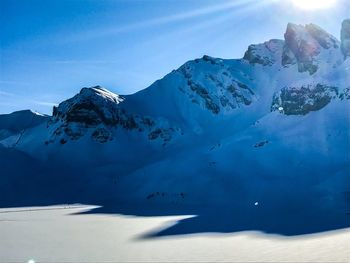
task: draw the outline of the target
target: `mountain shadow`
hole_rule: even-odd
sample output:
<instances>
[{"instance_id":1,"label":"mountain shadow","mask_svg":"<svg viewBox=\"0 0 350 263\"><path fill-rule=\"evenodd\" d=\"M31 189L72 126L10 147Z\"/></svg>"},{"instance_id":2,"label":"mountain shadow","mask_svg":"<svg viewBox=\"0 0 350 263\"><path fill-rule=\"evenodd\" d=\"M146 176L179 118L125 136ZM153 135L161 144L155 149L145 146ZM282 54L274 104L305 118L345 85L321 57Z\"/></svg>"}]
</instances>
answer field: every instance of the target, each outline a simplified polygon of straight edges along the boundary
<instances>
[{"instance_id":1,"label":"mountain shadow","mask_svg":"<svg viewBox=\"0 0 350 263\"><path fill-rule=\"evenodd\" d=\"M249 187L243 192L232 196L233 200L228 200L222 203L213 203L207 202L192 204L186 201L191 198L191 192L174 200L154 200L146 196L138 202L123 202L117 195L113 195L114 185L110 179L103 175L90 174L87 168L74 168L52 163L48 164L40 163L24 153L11 149L1 148L0 155L0 189L1 193L0 208L40 206L77 203L95 205L100 207L81 213L87 215L91 214L128 215L144 217L162 216L189 215L189 217L178 221L173 225L161 230L152 231L139 237L141 239L149 239L167 236L208 233L232 233L244 231L259 231L270 234L276 234L286 236L295 236L342 229L350 227L350 192L343 192L330 196L320 191L311 190L307 185L302 188L299 184L291 188L292 182L287 179L277 182L272 181L269 187ZM209 187L205 191L211 191Z\"/></svg>"}]
</instances>

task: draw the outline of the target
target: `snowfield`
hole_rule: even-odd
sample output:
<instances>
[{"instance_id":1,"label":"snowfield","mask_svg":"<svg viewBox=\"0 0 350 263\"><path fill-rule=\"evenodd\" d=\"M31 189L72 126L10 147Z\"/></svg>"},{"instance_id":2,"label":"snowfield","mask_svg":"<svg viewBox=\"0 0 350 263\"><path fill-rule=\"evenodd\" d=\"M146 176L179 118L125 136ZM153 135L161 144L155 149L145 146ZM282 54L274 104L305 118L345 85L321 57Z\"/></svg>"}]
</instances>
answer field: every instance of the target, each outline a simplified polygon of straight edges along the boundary
<instances>
[{"instance_id":1,"label":"snowfield","mask_svg":"<svg viewBox=\"0 0 350 263\"><path fill-rule=\"evenodd\" d=\"M249 231L227 234L200 234L155 238L144 238L151 232L158 231L174 224L179 220L191 217L192 216L137 217L118 215L88 215L79 213L95 208L91 206L64 206L0 209L0 248L1 262L26 262L32 258L36 262L177 262L311 262L350 262L349 250L350 244L350 228L336 231L331 231L317 234L288 237L277 235L270 235L255 231Z\"/></svg>"}]
</instances>

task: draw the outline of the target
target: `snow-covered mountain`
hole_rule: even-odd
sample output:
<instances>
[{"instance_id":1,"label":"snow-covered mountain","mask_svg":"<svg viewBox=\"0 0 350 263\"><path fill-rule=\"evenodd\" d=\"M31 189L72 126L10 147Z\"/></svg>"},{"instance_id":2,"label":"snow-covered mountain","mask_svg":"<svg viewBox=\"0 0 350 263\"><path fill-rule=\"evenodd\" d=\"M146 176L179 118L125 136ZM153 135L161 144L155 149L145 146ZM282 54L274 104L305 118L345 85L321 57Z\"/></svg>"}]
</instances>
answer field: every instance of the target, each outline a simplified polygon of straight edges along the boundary
<instances>
[{"instance_id":1,"label":"snow-covered mountain","mask_svg":"<svg viewBox=\"0 0 350 263\"><path fill-rule=\"evenodd\" d=\"M350 190L350 19L342 24L341 41L314 24L302 25L288 24L283 40L271 40L264 43L249 46L242 59L223 59L206 56L186 63L145 89L131 95L124 96L115 94L102 87L83 88L80 93L54 107L53 115L49 117L27 116L23 113L18 120L16 114L0 116L0 149L2 176L12 173L12 179L5 180L12 191L16 191L15 183L20 173L26 171L27 177L19 176L30 185L32 173L35 177L35 189L48 188L57 196L69 190L78 202L81 196L91 199L111 199L117 202L141 202L201 204L227 203L245 205L260 203L281 208L286 204L291 206L298 204L313 206L320 203L325 207L334 208L344 214L350 207L346 195ZM9 162L16 164L18 158L23 169L12 167ZM9 195L6 202L17 198ZM38 164L33 167L33 159Z\"/></svg>"},{"instance_id":2,"label":"snow-covered mountain","mask_svg":"<svg viewBox=\"0 0 350 263\"><path fill-rule=\"evenodd\" d=\"M0 140L1 140L10 136L17 135L21 135L23 131L34 127L38 125L43 123L49 119L49 116L45 115L29 110L24 110L15 112L8 114L0 115Z\"/></svg>"}]
</instances>

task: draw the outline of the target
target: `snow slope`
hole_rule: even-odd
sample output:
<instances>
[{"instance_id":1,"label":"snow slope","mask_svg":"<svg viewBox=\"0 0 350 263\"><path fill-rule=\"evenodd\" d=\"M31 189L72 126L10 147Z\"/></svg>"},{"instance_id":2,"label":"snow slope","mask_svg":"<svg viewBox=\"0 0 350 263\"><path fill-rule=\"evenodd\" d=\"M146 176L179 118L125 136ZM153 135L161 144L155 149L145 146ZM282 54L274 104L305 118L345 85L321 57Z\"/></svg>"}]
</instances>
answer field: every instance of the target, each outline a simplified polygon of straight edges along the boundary
<instances>
[{"instance_id":1,"label":"snow slope","mask_svg":"<svg viewBox=\"0 0 350 263\"><path fill-rule=\"evenodd\" d=\"M50 116L43 115L39 113L28 110L22 110L24 111L19 111L8 114L0 115L0 140L15 134L22 132L27 129L34 127L48 120Z\"/></svg>"}]
</instances>

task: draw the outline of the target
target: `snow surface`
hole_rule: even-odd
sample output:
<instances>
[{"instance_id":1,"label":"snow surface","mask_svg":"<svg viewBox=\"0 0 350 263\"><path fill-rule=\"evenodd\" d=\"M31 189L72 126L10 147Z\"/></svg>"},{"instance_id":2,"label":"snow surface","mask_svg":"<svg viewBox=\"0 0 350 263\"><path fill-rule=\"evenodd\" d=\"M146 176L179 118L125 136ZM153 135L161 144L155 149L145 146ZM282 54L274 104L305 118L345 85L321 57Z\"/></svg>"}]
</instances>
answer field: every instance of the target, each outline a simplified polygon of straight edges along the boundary
<instances>
[{"instance_id":1,"label":"snow surface","mask_svg":"<svg viewBox=\"0 0 350 263\"><path fill-rule=\"evenodd\" d=\"M29 110L20 111L14 112L10 114L6 114L0 115L0 140L1 140L16 134L23 133L25 130L36 126L49 120L49 116L45 115Z\"/></svg>"},{"instance_id":2,"label":"snow surface","mask_svg":"<svg viewBox=\"0 0 350 263\"><path fill-rule=\"evenodd\" d=\"M156 217L141 217L76 214L95 208L91 206L66 206L0 209L0 253L2 262L26 262L32 258L36 262L178 262L350 262L350 256L348 252L350 245L350 228L341 230L306 236L286 237L265 234L253 231L248 231L231 234L199 234L187 236L174 236L165 238L151 239L144 238L148 233L169 227L179 220L193 217L191 215Z\"/></svg>"}]
</instances>

